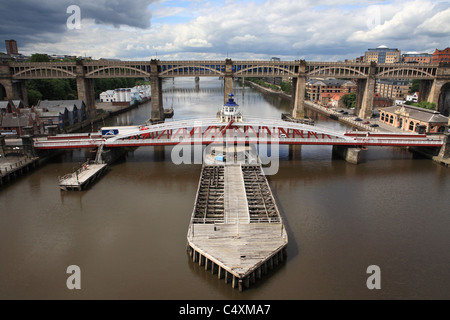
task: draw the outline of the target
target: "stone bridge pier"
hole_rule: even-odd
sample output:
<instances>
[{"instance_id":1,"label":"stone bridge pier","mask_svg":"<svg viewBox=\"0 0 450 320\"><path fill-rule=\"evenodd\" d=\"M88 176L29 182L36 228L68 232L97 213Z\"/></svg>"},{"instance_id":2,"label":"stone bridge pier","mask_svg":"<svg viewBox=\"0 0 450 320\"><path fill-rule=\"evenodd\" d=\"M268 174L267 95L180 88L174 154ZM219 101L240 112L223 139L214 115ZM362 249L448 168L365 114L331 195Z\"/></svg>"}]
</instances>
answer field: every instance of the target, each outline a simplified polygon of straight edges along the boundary
<instances>
[{"instance_id":1,"label":"stone bridge pier","mask_svg":"<svg viewBox=\"0 0 450 320\"><path fill-rule=\"evenodd\" d=\"M151 119L156 122L164 120L164 112L162 90L162 79L159 75L160 69L159 71L158 60L153 59L150 63L150 70L151 100L152 109L151 114Z\"/></svg>"},{"instance_id":2,"label":"stone bridge pier","mask_svg":"<svg viewBox=\"0 0 450 320\"><path fill-rule=\"evenodd\" d=\"M3 86L5 94L8 99L16 100L21 99L28 105L28 96L25 81L23 80L16 80L12 79L8 65L4 65L0 67L0 84Z\"/></svg>"},{"instance_id":3,"label":"stone bridge pier","mask_svg":"<svg viewBox=\"0 0 450 320\"><path fill-rule=\"evenodd\" d=\"M76 67L76 75L77 89L78 99L83 100L86 106L91 117L95 116L96 111L95 104L94 80L89 78L85 78L85 73L83 65L81 61L78 61Z\"/></svg>"},{"instance_id":4,"label":"stone bridge pier","mask_svg":"<svg viewBox=\"0 0 450 320\"><path fill-rule=\"evenodd\" d=\"M233 77L232 64L232 60L228 58L225 61L225 66L224 85L224 102L225 104L228 100L228 96L233 90Z\"/></svg>"},{"instance_id":5,"label":"stone bridge pier","mask_svg":"<svg viewBox=\"0 0 450 320\"><path fill-rule=\"evenodd\" d=\"M446 116L449 116L450 112L450 63L440 63L437 72L436 78L432 81L428 81L427 85L422 85L426 90L421 100L425 100L436 104L437 111L441 113ZM419 95L422 96L422 94Z\"/></svg>"},{"instance_id":6,"label":"stone bridge pier","mask_svg":"<svg viewBox=\"0 0 450 320\"><path fill-rule=\"evenodd\" d=\"M355 112L359 117L363 119L367 119L371 117L373 112L373 101L375 90L376 78L375 80L376 68L376 63L372 62L369 68L368 77L365 79L357 79L357 94Z\"/></svg>"}]
</instances>

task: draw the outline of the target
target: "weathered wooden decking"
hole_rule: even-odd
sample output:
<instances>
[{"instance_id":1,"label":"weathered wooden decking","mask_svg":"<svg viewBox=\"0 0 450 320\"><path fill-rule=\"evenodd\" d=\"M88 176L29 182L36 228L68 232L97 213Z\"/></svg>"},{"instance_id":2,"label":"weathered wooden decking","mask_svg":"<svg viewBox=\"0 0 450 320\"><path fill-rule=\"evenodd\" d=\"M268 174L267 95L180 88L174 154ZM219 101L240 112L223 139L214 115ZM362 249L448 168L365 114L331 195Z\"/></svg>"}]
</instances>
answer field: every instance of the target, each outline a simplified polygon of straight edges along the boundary
<instances>
[{"instance_id":1,"label":"weathered wooden decking","mask_svg":"<svg viewBox=\"0 0 450 320\"><path fill-rule=\"evenodd\" d=\"M194 209L187 237L188 243L188 251L194 261L218 274L218 278L225 278L225 282L231 282L233 287L242 290L248 287L271 268L284 258L286 246L288 242L287 235L268 183L259 165L240 165L233 164L221 166L207 166L203 167Z\"/></svg>"},{"instance_id":2,"label":"weathered wooden decking","mask_svg":"<svg viewBox=\"0 0 450 320\"><path fill-rule=\"evenodd\" d=\"M245 188L241 167L240 165L227 165L224 169L224 176L225 180L224 189L224 217L225 223L249 223L250 219Z\"/></svg>"},{"instance_id":3,"label":"weathered wooden decking","mask_svg":"<svg viewBox=\"0 0 450 320\"><path fill-rule=\"evenodd\" d=\"M59 185L62 190L79 190L83 189L86 185L90 183L100 175L103 171L106 168L107 164L86 164L76 171L74 173L66 175L59 179Z\"/></svg>"}]
</instances>

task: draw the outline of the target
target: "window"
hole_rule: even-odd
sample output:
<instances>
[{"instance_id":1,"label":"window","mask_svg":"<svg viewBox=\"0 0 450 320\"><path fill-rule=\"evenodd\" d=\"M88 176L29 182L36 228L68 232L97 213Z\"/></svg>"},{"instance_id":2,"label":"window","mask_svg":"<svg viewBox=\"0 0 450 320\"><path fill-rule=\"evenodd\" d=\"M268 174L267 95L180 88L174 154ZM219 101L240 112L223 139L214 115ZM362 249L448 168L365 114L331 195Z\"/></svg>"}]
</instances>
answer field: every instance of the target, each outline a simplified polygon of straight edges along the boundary
<instances>
[{"instance_id":1,"label":"window","mask_svg":"<svg viewBox=\"0 0 450 320\"><path fill-rule=\"evenodd\" d=\"M410 121L409 128L409 130L414 131L414 122L412 121Z\"/></svg>"}]
</instances>

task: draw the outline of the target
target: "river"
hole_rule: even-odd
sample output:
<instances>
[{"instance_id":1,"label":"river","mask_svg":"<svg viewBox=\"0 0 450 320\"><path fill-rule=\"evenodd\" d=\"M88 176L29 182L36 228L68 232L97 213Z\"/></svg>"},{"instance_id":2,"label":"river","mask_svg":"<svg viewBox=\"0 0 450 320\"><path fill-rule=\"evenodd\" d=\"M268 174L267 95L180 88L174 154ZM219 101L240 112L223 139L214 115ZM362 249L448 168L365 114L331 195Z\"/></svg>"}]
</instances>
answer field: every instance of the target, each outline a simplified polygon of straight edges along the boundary
<instances>
[{"instance_id":1,"label":"river","mask_svg":"<svg viewBox=\"0 0 450 320\"><path fill-rule=\"evenodd\" d=\"M90 154L86 151L68 152L0 189L0 299L318 299L450 299L450 215L449 210L450 170L430 160L416 157L406 150L392 147L372 148L364 152L361 165L354 165L332 158L330 146L282 146L278 173L268 177L289 235L286 261L251 288L241 293L192 262L186 251L186 236L201 170L201 164L175 165L171 160L171 147L143 147L129 153L126 158L110 166L104 176L87 190L79 192L60 192L56 177L69 173ZM193 77L164 80L164 106L175 110L174 119L214 117L223 102L223 83L217 78L202 78L196 87ZM235 97L245 115L280 119L280 114L289 110L289 102L261 94L253 89L235 84ZM150 117L151 104L145 105L106 121L106 125L140 124ZM68 290L66 283L68 278L67 267L76 264L81 270L81 290ZM373 265L378 266L381 289L368 289L366 282L371 275L366 270ZM320 115L311 113L317 124L345 132L344 125Z\"/></svg>"}]
</instances>

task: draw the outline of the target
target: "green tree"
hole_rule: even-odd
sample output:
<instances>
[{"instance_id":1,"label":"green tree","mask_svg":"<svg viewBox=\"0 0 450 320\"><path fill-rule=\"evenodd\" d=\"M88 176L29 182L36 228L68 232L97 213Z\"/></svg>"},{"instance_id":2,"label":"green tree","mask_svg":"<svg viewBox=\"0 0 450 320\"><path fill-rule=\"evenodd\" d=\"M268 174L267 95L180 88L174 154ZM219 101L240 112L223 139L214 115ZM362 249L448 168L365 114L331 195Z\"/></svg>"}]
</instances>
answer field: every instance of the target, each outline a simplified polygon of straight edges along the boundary
<instances>
[{"instance_id":1,"label":"green tree","mask_svg":"<svg viewBox=\"0 0 450 320\"><path fill-rule=\"evenodd\" d=\"M76 87L76 83L74 79L44 79L40 80L31 80L27 82L27 89L29 94L31 90L39 91L42 100L71 100L76 99L77 95Z\"/></svg>"},{"instance_id":2,"label":"green tree","mask_svg":"<svg viewBox=\"0 0 450 320\"><path fill-rule=\"evenodd\" d=\"M355 108L356 104L356 93L353 92L345 95L341 98L344 105L348 108Z\"/></svg>"},{"instance_id":3,"label":"green tree","mask_svg":"<svg viewBox=\"0 0 450 320\"><path fill-rule=\"evenodd\" d=\"M411 83L412 85L409 91L410 95L412 93L419 92L420 84L420 79L413 79Z\"/></svg>"},{"instance_id":4,"label":"green tree","mask_svg":"<svg viewBox=\"0 0 450 320\"><path fill-rule=\"evenodd\" d=\"M286 93L289 94L292 92L292 85L290 81L282 81L281 84L281 90Z\"/></svg>"},{"instance_id":5,"label":"green tree","mask_svg":"<svg viewBox=\"0 0 450 320\"><path fill-rule=\"evenodd\" d=\"M38 91L34 89L30 89L29 91L28 89L28 97L29 105L32 106L36 106L41 99L42 101L42 94Z\"/></svg>"},{"instance_id":6,"label":"green tree","mask_svg":"<svg viewBox=\"0 0 450 320\"><path fill-rule=\"evenodd\" d=\"M423 108L430 110L436 110L436 104L431 102L425 101L421 101L421 102L413 104L413 106L415 106Z\"/></svg>"},{"instance_id":7,"label":"green tree","mask_svg":"<svg viewBox=\"0 0 450 320\"><path fill-rule=\"evenodd\" d=\"M48 62L50 61L48 55L46 54L34 53L36 54L32 54L30 58L30 62Z\"/></svg>"}]
</instances>

